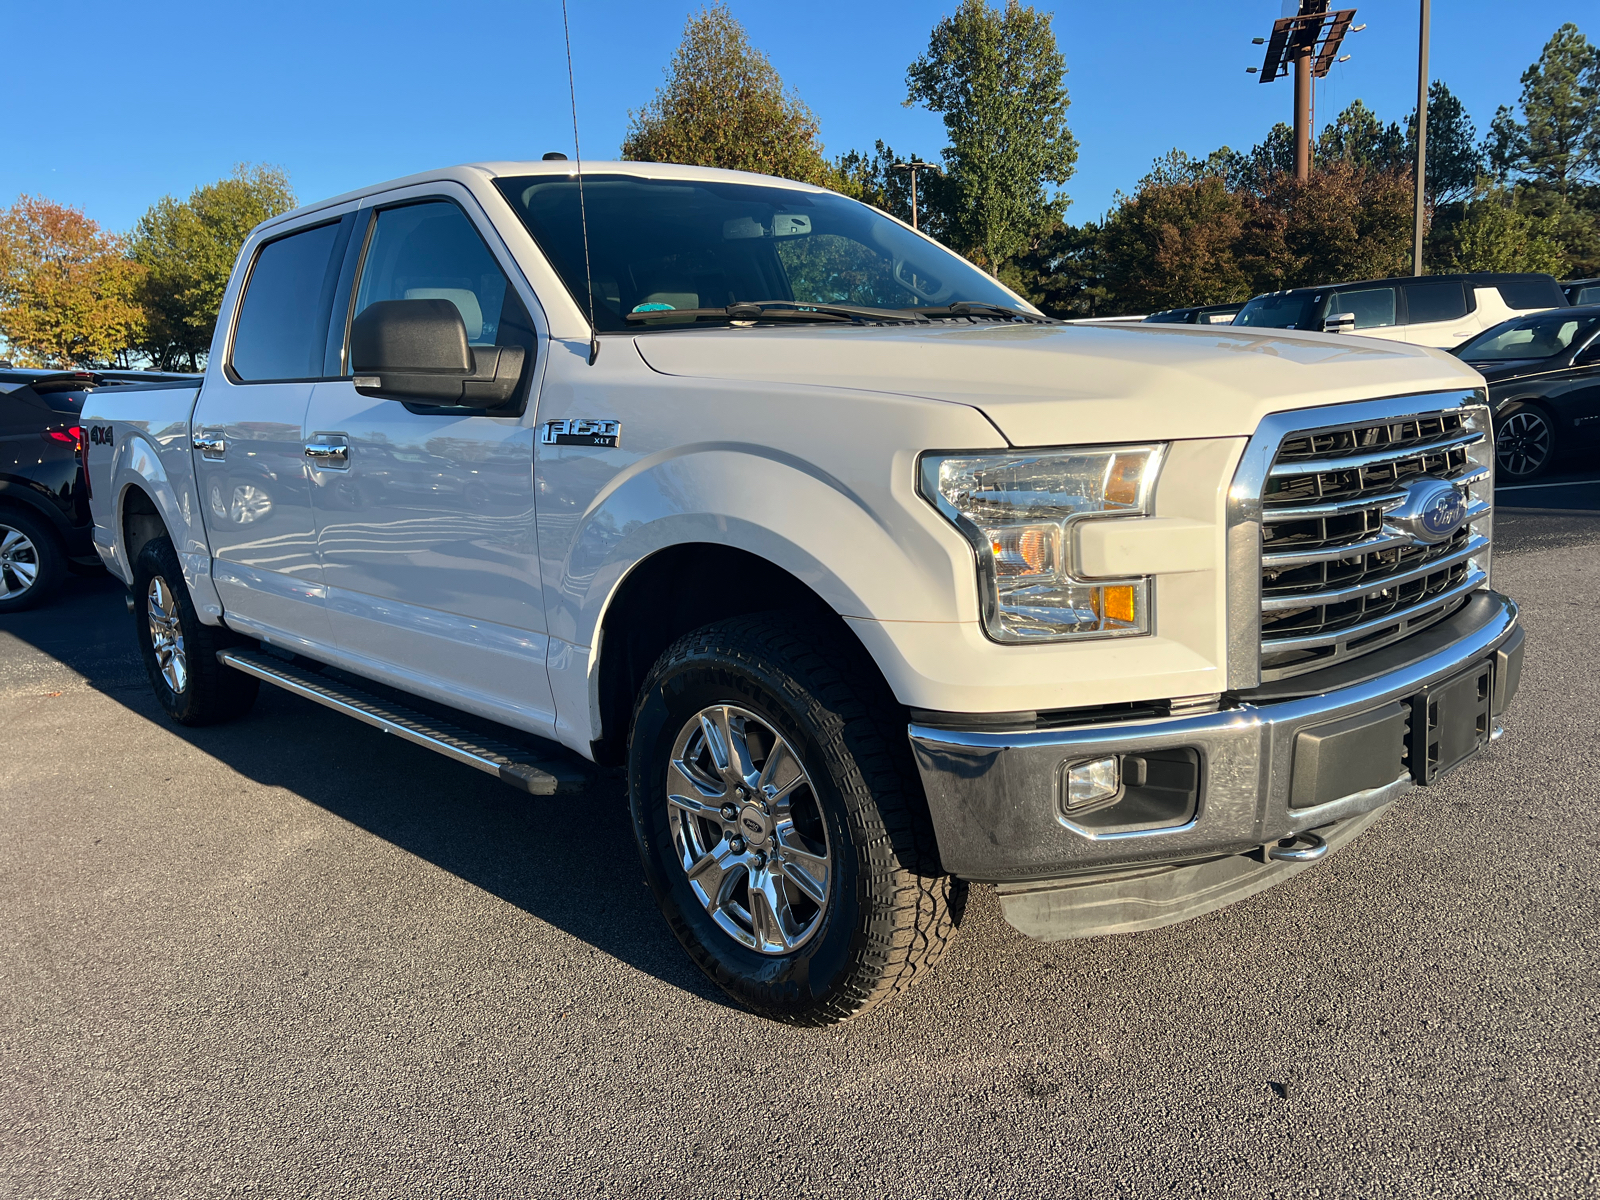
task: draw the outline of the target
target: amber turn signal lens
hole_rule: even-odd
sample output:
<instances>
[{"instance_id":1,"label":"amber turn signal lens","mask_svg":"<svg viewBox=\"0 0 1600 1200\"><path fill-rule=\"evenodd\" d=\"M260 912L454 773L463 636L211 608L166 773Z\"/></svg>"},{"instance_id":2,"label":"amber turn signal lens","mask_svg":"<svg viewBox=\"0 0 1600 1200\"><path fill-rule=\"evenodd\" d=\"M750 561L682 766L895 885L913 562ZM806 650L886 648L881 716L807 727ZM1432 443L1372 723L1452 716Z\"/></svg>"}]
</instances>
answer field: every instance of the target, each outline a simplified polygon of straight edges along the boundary
<instances>
[{"instance_id":1,"label":"amber turn signal lens","mask_svg":"<svg viewBox=\"0 0 1600 1200\"><path fill-rule=\"evenodd\" d=\"M1135 620L1134 590L1132 586L1123 585L1103 588L1103 615L1108 619L1131 624Z\"/></svg>"}]
</instances>

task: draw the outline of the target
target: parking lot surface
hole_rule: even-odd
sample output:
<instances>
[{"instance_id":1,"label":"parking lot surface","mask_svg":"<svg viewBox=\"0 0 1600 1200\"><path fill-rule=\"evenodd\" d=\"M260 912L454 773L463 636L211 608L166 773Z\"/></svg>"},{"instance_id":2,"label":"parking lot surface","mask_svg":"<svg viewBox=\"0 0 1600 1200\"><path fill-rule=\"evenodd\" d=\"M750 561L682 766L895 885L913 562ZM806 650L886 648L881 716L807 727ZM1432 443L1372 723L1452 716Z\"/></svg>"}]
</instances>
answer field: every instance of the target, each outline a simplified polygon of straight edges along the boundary
<instances>
[{"instance_id":1,"label":"parking lot surface","mask_svg":"<svg viewBox=\"0 0 1600 1200\"><path fill-rule=\"evenodd\" d=\"M692 968L655 910L643 882L617 782L576 799L542 800L270 688L243 723L189 731L166 722L149 695L115 581L75 579L59 604L0 623L0 1195L21 1197L358 1196L875 1197L1596 1195L1600 1190L1600 784L1600 515L1556 490L1501 498L1541 511L1498 513L1495 583L1521 602L1530 640L1521 693L1500 740L1468 771L1406 796L1364 838L1283 886L1196 921L1147 933L1041 946L1013 932L980 887L945 964L899 1002L844 1027L798 1032L733 1008Z\"/></svg>"}]
</instances>

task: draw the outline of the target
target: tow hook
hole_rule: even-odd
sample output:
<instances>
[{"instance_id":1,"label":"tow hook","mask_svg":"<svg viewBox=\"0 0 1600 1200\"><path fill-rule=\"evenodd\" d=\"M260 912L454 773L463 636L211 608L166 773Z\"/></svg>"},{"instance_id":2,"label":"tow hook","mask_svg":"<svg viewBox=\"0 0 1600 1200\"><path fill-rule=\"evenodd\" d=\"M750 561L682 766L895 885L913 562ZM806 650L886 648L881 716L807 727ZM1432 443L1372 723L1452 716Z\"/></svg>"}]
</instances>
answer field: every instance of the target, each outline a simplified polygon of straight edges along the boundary
<instances>
[{"instance_id":1,"label":"tow hook","mask_svg":"<svg viewBox=\"0 0 1600 1200\"><path fill-rule=\"evenodd\" d=\"M1292 835L1256 848L1250 855L1262 862L1307 863L1316 861L1326 854L1328 847L1326 841L1316 833L1307 831Z\"/></svg>"}]
</instances>

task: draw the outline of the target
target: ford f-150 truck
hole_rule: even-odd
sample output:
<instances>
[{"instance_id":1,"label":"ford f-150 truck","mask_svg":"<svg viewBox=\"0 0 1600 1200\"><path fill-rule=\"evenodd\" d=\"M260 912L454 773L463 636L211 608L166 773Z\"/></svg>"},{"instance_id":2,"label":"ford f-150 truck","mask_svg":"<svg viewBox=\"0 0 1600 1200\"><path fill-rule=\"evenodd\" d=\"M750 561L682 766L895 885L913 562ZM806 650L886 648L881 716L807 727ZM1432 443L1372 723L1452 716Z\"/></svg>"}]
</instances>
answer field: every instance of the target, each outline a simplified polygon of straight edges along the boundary
<instances>
[{"instance_id":1,"label":"ford f-150 truck","mask_svg":"<svg viewBox=\"0 0 1600 1200\"><path fill-rule=\"evenodd\" d=\"M203 381L92 392L83 414L98 554L130 588L137 635L160 704L184 724L241 716L264 680L502 777L575 821L587 762L624 769L643 872L674 934L717 984L760 1013L801 1025L846 1019L905 989L944 953L973 882L995 887L1008 921L1042 940L1146 929L1207 912L1297 873L1489 745L1517 686L1523 642L1514 603L1491 588L1492 435L1481 377L1442 351L1348 336L1219 326L1065 325L1043 316L972 265L883 213L825 190L755 175L655 164L541 162L464 166L385 183L270 219L250 235L227 290Z\"/></svg>"}]
</instances>

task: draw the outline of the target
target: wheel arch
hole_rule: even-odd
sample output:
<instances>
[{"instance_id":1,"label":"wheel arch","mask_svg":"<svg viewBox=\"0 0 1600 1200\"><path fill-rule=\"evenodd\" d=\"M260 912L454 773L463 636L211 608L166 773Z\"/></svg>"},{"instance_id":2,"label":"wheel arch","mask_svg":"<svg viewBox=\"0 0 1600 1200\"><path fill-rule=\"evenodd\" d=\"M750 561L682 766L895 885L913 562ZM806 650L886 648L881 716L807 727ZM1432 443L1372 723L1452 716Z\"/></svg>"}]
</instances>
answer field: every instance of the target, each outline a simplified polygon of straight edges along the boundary
<instances>
[{"instance_id":1,"label":"wheel arch","mask_svg":"<svg viewBox=\"0 0 1600 1200\"><path fill-rule=\"evenodd\" d=\"M681 636L719 620L768 611L783 611L836 628L881 677L882 673L852 628L817 591L785 568L750 551L721 543L690 542L665 547L636 562L613 589L599 620L592 675L598 721L590 749L597 763L617 766L625 759L627 734L639 688L661 654ZM729 588L729 579L738 579L740 586Z\"/></svg>"}]
</instances>

